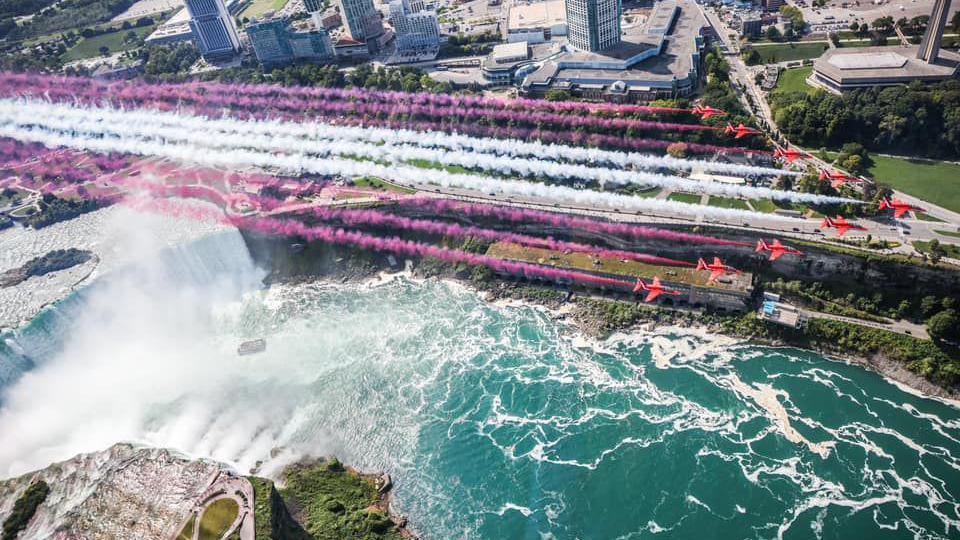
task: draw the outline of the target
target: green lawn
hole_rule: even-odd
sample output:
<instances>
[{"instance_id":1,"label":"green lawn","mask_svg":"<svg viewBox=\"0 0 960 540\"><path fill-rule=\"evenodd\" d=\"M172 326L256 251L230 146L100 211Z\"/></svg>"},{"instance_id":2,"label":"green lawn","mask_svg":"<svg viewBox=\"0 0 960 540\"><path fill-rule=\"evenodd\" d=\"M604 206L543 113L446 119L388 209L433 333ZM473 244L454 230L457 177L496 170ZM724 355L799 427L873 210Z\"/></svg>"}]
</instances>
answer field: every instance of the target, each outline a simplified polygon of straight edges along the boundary
<instances>
[{"instance_id":1,"label":"green lawn","mask_svg":"<svg viewBox=\"0 0 960 540\"><path fill-rule=\"evenodd\" d=\"M809 93L816 90L805 82L812 72L812 66L797 68L785 70L781 73L776 86L772 94L796 92L804 92Z\"/></svg>"},{"instance_id":2,"label":"green lawn","mask_svg":"<svg viewBox=\"0 0 960 540\"><path fill-rule=\"evenodd\" d=\"M761 212L768 213L772 213L779 208L771 200L763 199L760 200L752 200L751 204L756 211Z\"/></svg>"},{"instance_id":3,"label":"green lawn","mask_svg":"<svg viewBox=\"0 0 960 540\"><path fill-rule=\"evenodd\" d=\"M668 200L693 204L699 204L701 199L701 195L697 194L684 193L678 192L669 194Z\"/></svg>"},{"instance_id":4,"label":"green lawn","mask_svg":"<svg viewBox=\"0 0 960 540\"><path fill-rule=\"evenodd\" d=\"M865 47L874 46L870 39L853 39L849 40L841 40L839 46L842 48L848 48ZM885 46L892 46L899 45L900 41L895 38L891 39L888 39Z\"/></svg>"},{"instance_id":5,"label":"green lawn","mask_svg":"<svg viewBox=\"0 0 960 540\"><path fill-rule=\"evenodd\" d=\"M716 207L749 210L746 202L740 199L732 198L711 196L707 205Z\"/></svg>"},{"instance_id":6,"label":"green lawn","mask_svg":"<svg viewBox=\"0 0 960 540\"><path fill-rule=\"evenodd\" d=\"M956 259L960 259L960 246L952 244L940 243L941 250L948 257ZM922 241L914 241L913 244L916 249L925 253L930 253L930 242Z\"/></svg>"},{"instance_id":7,"label":"green lawn","mask_svg":"<svg viewBox=\"0 0 960 540\"><path fill-rule=\"evenodd\" d=\"M126 51L137 47L140 43L125 43L124 39L128 32L134 32L139 38L144 39L155 29L155 25L108 33L88 38L81 38L79 42L64 53L62 57L63 62L68 62L101 56L100 48L104 46L109 47L109 54Z\"/></svg>"},{"instance_id":8,"label":"green lawn","mask_svg":"<svg viewBox=\"0 0 960 540\"><path fill-rule=\"evenodd\" d=\"M239 506L236 501L231 498L221 498L208 505L204 511L200 520L198 540L219 540L226 533L230 526L237 518L239 511Z\"/></svg>"},{"instance_id":9,"label":"green lawn","mask_svg":"<svg viewBox=\"0 0 960 540\"><path fill-rule=\"evenodd\" d=\"M829 47L827 43L811 43L798 42L794 43L780 43L771 45L761 44L753 46L761 56L763 63L770 63L801 60L816 58L822 55L825 50Z\"/></svg>"},{"instance_id":10,"label":"green lawn","mask_svg":"<svg viewBox=\"0 0 960 540\"><path fill-rule=\"evenodd\" d=\"M192 540L195 527L195 516L191 516L187 523L177 536L175 540Z\"/></svg>"},{"instance_id":11,"label":"green lawn","mask_svg":"<svg viewBox=\"0 0 960 540\"><path fill-rule=\"evenodd\" d=\"M369 188L407 194L415 193L414 189L409 188L388 182L384 181L381 179L373 177L363 177L352 180L355 187Z\"/></svg>"},{"instance_id":12,"label":"green lawn","mask_svg":"<svg viewBox=\"0 0 960 540\"><path fill-rule=\"evenodd\" d=\"M927 201L935 202L937 205L953 211L960 212L960 165L953 164L895 158L873 155L874 164L868 171L876 180L906 193Z\"/></svg>"},{"instance_id":13,"label":"green lawn","mask_svg":"<svg viewBox=\"0 0 960 540\"><path fill-rule=\"evenodd\" d=\"M956 238L960 238L960 232L956 231L938 230L934 230L935 233L945 236Z\"/></svg>"},{"instance_id":14,"label":"green lawn","mask_svg":"<svg viewBox=\"0 0 960 540\"><path fill-rule=\"evenodd\" d=\"M933 222L943 223L944 221L940 219L925 213L921 212L915 212L914 214L918 220L924 221Z\"/></svg>"},{"instance_id":15,"label":"green lawn","mask_svg":"<svg viewBox=\"0 0 960 540\"><path fill-rule=\"evenodd\" d=\"M269 11L277 11L281 9L286 5L288 0L253 0L239 15L240 19L247 18L252 19L261 17L265 13Z\"/></svg>"}]
</instances>

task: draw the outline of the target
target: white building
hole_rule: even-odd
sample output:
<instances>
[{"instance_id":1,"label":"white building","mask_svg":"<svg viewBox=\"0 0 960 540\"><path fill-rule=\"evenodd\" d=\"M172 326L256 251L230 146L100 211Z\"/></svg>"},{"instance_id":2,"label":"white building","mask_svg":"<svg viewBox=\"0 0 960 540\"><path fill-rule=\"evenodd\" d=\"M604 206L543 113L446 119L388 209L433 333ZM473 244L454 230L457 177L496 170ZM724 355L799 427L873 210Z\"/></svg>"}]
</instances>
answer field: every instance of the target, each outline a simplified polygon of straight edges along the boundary
<instances>
[{"instance_id":1,"label":"white building","mask_svg":"<svg viewBox=\"0 0 960 540\"><path fill-rule=\"evenodd\" d=\"M545 42L554 37L567 35L567 18L565 0L547 0L531 3L518 3L510 6L507 16L506 32L505 39L509 42L525 42L533 44Z\"/></svg>"},{"instance_id":2,"label":"white building","mask_svg":"<svg viewBox=\"0 0 960 540\"><path fill-rule=\"evenodd\" d=\"M225 6L223 0L186 0L186 5L190 18L190 26L193 36L202 56L206 59L211 60L228 59L234 57L240 49L240 40L232 17Z\"/></svg>"},{"instance_id":3,"label":"white building","mask_svg":"<svg viewBox=\"0 0 960 540\"><path fill-rule=\"evenodd\" d=\"M412 10L412 5L404 0L392 0L389 5L390 13L390 21L396 35L396 48L398 53L404 53L415 51L438 49L440 39L440 31L436 12L432 10L424 10L422 1L416 2L422 10L416 12Z\"/></svg>"}]
</instances>

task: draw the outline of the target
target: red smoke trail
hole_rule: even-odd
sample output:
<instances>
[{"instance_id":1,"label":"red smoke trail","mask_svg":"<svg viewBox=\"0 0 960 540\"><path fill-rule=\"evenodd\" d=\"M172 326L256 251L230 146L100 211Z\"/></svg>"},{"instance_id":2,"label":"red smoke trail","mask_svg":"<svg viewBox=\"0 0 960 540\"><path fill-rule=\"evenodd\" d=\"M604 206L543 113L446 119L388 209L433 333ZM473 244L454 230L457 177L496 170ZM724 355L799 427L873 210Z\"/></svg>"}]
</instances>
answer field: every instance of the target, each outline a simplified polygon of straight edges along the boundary
<instances>
[{"instance_id":1,"label":"red smoke trail","mask_svg":"<svg viewBox=\"0 0 960 540\"><path fill-rule=\"evenodd\" d=\"M384 227L457 238L473 237L489 241L506 242L558 251L570 251L584 253L599 257L606 257L630 260L656 265L679 266L693 266L693 263L628 251L604 248L585 244L539 237L430 220L409 218L374 210L351 210L314 206L297 208L292 213L303 214L307 213L324 221L339 221L346 225ZM237 211L243 203L256 210L266 210L280 207L282 201L266 197L253 197L243 194L225 195L215 189L204 186L166 186L137 180L124 182L126 186L143 190L155 196L190 198L207 201L223 208L229 208Z\"/></svg>"},{"instance_id":2,"label":"red smoke trail","mask_svg":"<svg viewBox=\"0 0 960 540\"><path fill-rule=\"evenodd\" d=\"M694 266L690 263L662 257L577 243L493 230L429 220L414 219L373 210L344 210L319 207L313 207L297 213L307 212L325 221L338 220L345 224L352 225L380 226L459 238L473 237L490 241L506 242L559 251L571 251L590 254L599 257L607 257L631 260L656 265L683 266Z\"/></svg>"},{"instance_id":3,"label":"red smoke trail","mask_svg":"<svg viewBox=\"0 0 960 540\"><path fill-rule=\"evenodd\" d=\"M516 223L529 222L546 224L571 230L582 230L637 239L650 239L699 244L747 247L753 247L752 244L707 236L666 230L620 223L607 222L564 214L521 208L469 203L447 199L421 198L409 198L398 200L399 204L440 212L492 218Z\"/></svg>"},{"instance_id":4,"label":"red smoke trail","mask_svg":"<svg viewBox=\"0 0 960 540\"><path fill-rule=\"evenodd\" d=\"M192 82L175 84L153 85L184 96L205 93L213 95L224 94L275 99L310 99L328 101L343 101L373 103L407 103L458 108L494 108L504 110L539 111L567 114L624 116L634 114L652 115L657 114L690 113L690 109L606 103L558 102L522 98L509 100L476 96L463 96L440 94L369 90L356 88L346 89L314 87L287 87L266 84L250 85L231 83ZM0 87L31 86L37 88L65 88L94 91L103 94L127 90L138 83L95 80L87 78L26 74L0 73Z\"/></svg>"},{"instance_id":5,"label":"red smoke trail","mask_svg":"<svg viewBox=\"0 0 960 540\"><path fill-rule=\"evenodd\" d=\"M228 218L216 210L171 203L167 200L155 200L148 203L135 206L141 209L155 211L174 216L205 221L213 221L264 234L291 237L301 237L308 240L383 252L388 252L403 256L428 257L455 264L463 263L475 266L485 266L497 272L518 276L564 282L576 282L588 285L629 290L634 285L630 282L573 271L549 268L526 263L508 261L492 257L395 238L382 238L359 232L324 226L310 226L297 221L290 221L267 218Z\"/></svg>"},{"instance_id":6,"label":"red smoke trail","mask_svg":"<svg viewBox=\"0 0 960 540\"><path fill-rule=\"evenodd\" d=\"M41 94L36 88L22 88L17 94L39 96L61 102L79 100L84 103L93 104L114 100L139 106L165 104L169 106L193 105L201 108L218 110L238 108L249 111L276 111L289 114L301 121L316 117L339 118L347 116L362 117L369 120L400 117L406 119L445 119L449 121L488 122L498 124L524 125L530 127L551 126L557 129L583 129L608 133L628 130L686 132L717 131L721 128L696 124L669 123L620 117L580 116L534 110L504 109L475 106L457 106L386 101L330 101L291 97L281 98L275 97L245 96L236 92L194 92L186 96L179 92L170 92L167 86L139 85L119 96L92 90L72 91L68 88L49 88Z\"/></svg>"},{"instance_id":7,"label":"red smoke trail","mask_svg":"<svg viewBox=\"0 0 960 540\"><path fill-rule=\"evenodd\" d=\"M464 106L452 107L448 104L365 101L355 96L368 92L361 90L336 90L350 96L351 101L322 101L311 104L283 98L244 97L240 91L258 87L215 84L205 85L169 85L134 83L99 83L84 79L69 78L57 85L44 78L38 81L0 75L0 95L28 96L58 102L101 105L107 102L123 106L144 106L163 111L187 110L199 115L218 117L225 114L242 119L266 119L278 117L290 121L316 120L321 117L332 123L460 133L473 136L539 140L543 142L593 146L637 151L666 149L673 141L627 137L620 135L627 130L715 131L720 128L696 125L663 123L619 118L569 116L525 110L474 110ZM744 148L685 142L688 152L701 153L729 152L734 153L755 152Z\"/></svg>"}]
</instances>

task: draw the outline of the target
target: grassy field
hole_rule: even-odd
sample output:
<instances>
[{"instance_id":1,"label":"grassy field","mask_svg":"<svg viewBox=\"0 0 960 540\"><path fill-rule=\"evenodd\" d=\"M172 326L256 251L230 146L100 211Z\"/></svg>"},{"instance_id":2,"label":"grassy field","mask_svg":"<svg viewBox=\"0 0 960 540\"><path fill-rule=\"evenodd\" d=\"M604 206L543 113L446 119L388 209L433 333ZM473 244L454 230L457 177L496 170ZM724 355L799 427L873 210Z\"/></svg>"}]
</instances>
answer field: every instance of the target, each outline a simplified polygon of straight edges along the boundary
<instances>
[{"instance_id":1,"label":"grassy field","mask_svg":"<svg viewBox=\"0 0 960 540\"><path fill-rule=\"evenodd\" d=\"M140 43L125 43L124 38L132 30L140 39L144 39L155 29L154 25L127 30L121 30L88 38L82 38L79 42L64 53L62 57L63 62L68 62L101 56L100 48L105 46L109 48L109 54L126 51L137 47Z\"/></svg>"},{"instance_id":2,"label":"grassy field","mask_svg":"<svg viewBox=\"0 0 960 540\"><path fill-rule=\"evenodd\" d=\"M699 204L701 199L701 195L697 194L684 193L680 192L670 193L668 200L681 202L693 204Z\"/></svg>"},{"instance_id":3,"label":"grassy field","mask_svg":"<svg viewBox=\"0 0 960 540\"><path fill-rule=\"evenodd\" d=\"M841 40L838 47L845 48L868 47L873 45L870 39L852 39L848 40ZM888 39L885 46L893 46L901 44L898 39L894 38L895 39Z\"/></svg>"},{"instance_id":4,"label":"grassy field","mask_svg":"<svg viewBox=\"0 0 960 540\"><path fill-rule=\"evenodd\" d=\"M874 164L868 171L876 180L906 193L927 201L936 202L937 205L953 211L960 212L960 165L953 164L895 158L873 155Z\"/></svg>"},{"instance_id":5,"label":"grassy field","mask_svg":"<svg viewBox=\"0 0 960 540\"><path fill-rule=\"evenodd\" d=\"M762 199L760 200L752 200L751 203L755 210L759 212L772 213L778 208L771 200Z\"/></svg>"},{"instance_id":6,"label":"grassy field","mask_svg":"<svg viewBox=\"0 0 960 540\"><path fill-rule=\"evenodd\" d=\"M413 189L409 188L384 181L378 178L372 177L362 177L354 180L353 181L354 186L362 188L370 188L406 194L411 194L417 192Z\"/></svg>"},{"instance_id":7,"label":"grassy field","mask_svg":"<svg viewBox=\"0 0 960 540\"><path fill-rule=\"evenodd\" d=\"M954 238L960 238L960 232L956 231L939 230L935 230L934 232L941 235Z\"/></svg>"},{"instance_id":8,"label":"grassy field","mask_svg":"<svg viewBox=\"0 0 960 540\"><path fill-rule=\"evenodd\" d=\"M816 90L805 82L812 72L812 66L798 68L785 70L781 74L776 87L773 91L774 94L796 92L804 92L809 93Z\"/></svg>"},{"instance_id":9,"label":"grassy field","mask_svg":"<svg viewBox=\"0 0 960 540\"><path fill-rule=\"evenodd\" d=\"M915 212L914 214L918 220L923 221L942 223L945 221L925 213L919 212Z\"/></svg>"},{"instance_id":10,"label":"grassy field","mask_svg":"<svg viewBox=\"0 0 960 540\"><path fill-rule=\"evenodd\" d=\"M261 17L265 13L269 11L276 11L283 8L287 3L288 0L252 0L248 6L241 12L239 16L241 19L246 18L252 19Z\"/></svg>"},{"instance_id":11,"label":"grassy field","mask_svg":"<svg viewBox=\"0 0 960 540\"><path fill-rule=\"evenodd\" d=\"M239 506L236 501L231 498L223 498L215 501L207 506L200 518L198 540L219 540L227 531L232 523L236 520L239 510Z\"/></svg>"},{"instance_id":12,"label":"grassy field","mask_svg":"<svg viewBox=\"0 0 960 540\"><path fill-rule=\"evenodd\" d=\"M941 248L948 258L960 259L960 247L953 244L940 243ZM914 241L913 244L916 249L925 253L931 253L930 246L930 242L922 241Z\"/></svg>"},{"instance_id":13,"label":"grassy field","mask_svg":"<svg viewBox=\"0 0 960 540\"><path fill-rule=\"evenodd\" d=\"M822 55L828 47L828 43L801 43L781 43L770 45L763 44L753 46L761 56L763 63L770 63L801 60L816 58Z\"/></svg>"},{"instance_id":14,"label":"grassy field","mask_svg":"<svg viewBox=\"0 0 960 540\"><path fill-rule=\"evenodd\" d=\"M724 208L739 209L748 210L749 208L746 203L746 202L740 199L732 198L711 196L708 202L709 206Z\"/></svg>"},{"instance_id":15,"label":"grassy field","mask_svg":"<svg viewBox=\"0 0 960 540\"><path fill-rule=\"evenodd\" d=\"M192 540L195 527L195 516L191 516L187 523L177 536L175 540Z\"/></svg>"}]
</instances>

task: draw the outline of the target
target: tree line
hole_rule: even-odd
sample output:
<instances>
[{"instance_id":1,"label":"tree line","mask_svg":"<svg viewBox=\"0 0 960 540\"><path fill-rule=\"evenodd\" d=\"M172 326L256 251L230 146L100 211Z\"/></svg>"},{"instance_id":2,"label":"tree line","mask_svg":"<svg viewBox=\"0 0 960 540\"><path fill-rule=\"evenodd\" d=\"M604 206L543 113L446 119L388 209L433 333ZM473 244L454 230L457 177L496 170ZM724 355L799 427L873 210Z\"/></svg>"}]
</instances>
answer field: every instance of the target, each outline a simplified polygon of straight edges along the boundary
<instances>
[{"instance_id":1,"label":"tree line","mask_svg":"<svg viewBox=\"0 0 960 540\"><path fill-rule=\"evenodd\" d=\"M951 159L960 158L960 81L953 80L928 86L918 82L905 86L857 89L839 96L824 92L806 93L776 93L770 96L776 122L787 138L800 145L810 147L837 147L849 142L856 142L873 151Z\"/></svg>"}]
</instances>

